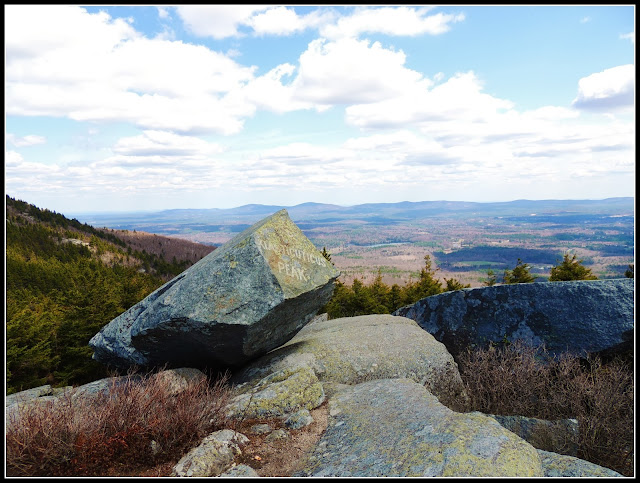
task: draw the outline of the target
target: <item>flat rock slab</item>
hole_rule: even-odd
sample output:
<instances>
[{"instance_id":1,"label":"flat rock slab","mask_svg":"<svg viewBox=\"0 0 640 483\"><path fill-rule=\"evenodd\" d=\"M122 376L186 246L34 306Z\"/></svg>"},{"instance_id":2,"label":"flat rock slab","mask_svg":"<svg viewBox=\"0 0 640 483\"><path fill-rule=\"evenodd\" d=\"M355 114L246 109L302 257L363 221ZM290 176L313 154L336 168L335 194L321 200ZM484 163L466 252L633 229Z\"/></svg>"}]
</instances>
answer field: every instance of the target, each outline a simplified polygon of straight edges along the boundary
<instances>
[{"instance_id":1,"label":"flat rock slab","mask_svg":"<svg viewBox=\"0 0 640 483\"><path fill-rule=\"evenodd\" d=\"M238 366L283 344L299 331L331 297L335 280L339 273L292 221L284 209L247 229L158 289L105 326L89 342L94 351L93 359L118 367L167 365L171 367Z\"/></svg>"},{"instance_id":2,"label":"flat rock slab","mask_svg":"<svg viewBox=\"0 0 640 483\"><path fill-rule=\"evenodd\" d=\"M543 476L540 458L534 447L503 427L494 419L484 415L457 413L440 404L437 399L422 386L408 379L386 379L362 383L339 392L330 399L328 428L297 476L328 477L420 477L424 476L481 477L536 477Z\"/></svg>"},{"instance_id":3,"label":"flat rock slab","mask_svg":"<svg viewBox=\"0 0 640 483\"><path fill-rule=\"evenodd\" d=\"M545 477L572 477L576 478L593 477L622 477L624 476L615 471L581 459L571 456L558 454L542 450L537 450L540 456Z\"/></svg>"},{"instance_id":4,"label":"flat rock slab","mask_svg":"<svg viewBox=\"0 0 640 483\"><path fill-rule=\"evenodd\" d=\"M497 415L487 414L498 421L502 426L516 434L534 446L535 448L555 453L573 456L577 456L579 444L579 424L577 419L573 419L545 420L515 415Z\"/></svg>"},{"instance_id":5,"label":"flat rock slab","mask_svg":"<svg viewBox=\"0 0 640 483\"><path fill-rule=\"evenodd\" d=\"M394 314L415 320L421 327L447 346L454 356L472 346L482 347L491 342L513 341L519 339L535 346L544 344L551 354L568 352L578 355L603 351L632 344L634 323L634 279L623 279L515 284L458 290L425 298L412 305L400 308Z\"/></svg>"},{"instance_id":6,"label":"flat rock slab","mask_svg":"<svg viewBox=\"0 0 640 483\"><path fill-rule=\"evenodd\" d=\"M423 330L412 320L387 314L380 314L325 320L317 320L307 325L286 344L244 367L233 379L235 383L245 383L264 377L268 374L298 366L310 366L322 383L355 384L368 380L391 378L409 378L428 387L436 395L445 390L452 395L462 392L462 383L456 363L444 345Z\"/></svg>"}]
</instances>

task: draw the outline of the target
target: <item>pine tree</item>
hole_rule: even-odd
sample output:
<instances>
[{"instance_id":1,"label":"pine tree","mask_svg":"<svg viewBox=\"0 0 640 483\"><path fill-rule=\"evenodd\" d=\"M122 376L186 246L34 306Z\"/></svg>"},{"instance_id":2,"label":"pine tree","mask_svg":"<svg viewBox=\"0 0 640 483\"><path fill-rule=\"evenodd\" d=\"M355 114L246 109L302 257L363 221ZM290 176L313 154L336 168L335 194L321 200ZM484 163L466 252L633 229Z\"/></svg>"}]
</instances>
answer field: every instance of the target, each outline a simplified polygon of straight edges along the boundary
<instances>
[{"instance_id":1,"label":"pine tree","mask_svg":"<svg viewBox=\"0 0 640 483\"><path fill-rule=\"evenodd\" d=\"M529 271L531 267L519 258L518 259L516 266L512 271L508 270L505 270L504 275L504 284L527 283L535 282L534 281L536 277L532 276Z\"/></svg>"},{"instance_id":2,"label":"pine tree","mask_svg":"<svg viewBox=\"0 0 640 483\"><path fill-rule=\"evenodd\" d=\"M326 251L326 247L323 247L321 254L325 259L333 264L333 263L331 260L331 256L327 250Z\"/></svg>"},{"instance_id":3,"label":"pine tree","mask_svg":"<svg viewBox=\"0 0 640 483\"><path fill-rule=\"evenodd\" d=\"M470 288L470 284L463 284L458 280L454 278L448 279L445 278L446 286L444 290L447 291L451 291L460 290L466 288Z\"/></svg>"},{"instance_id":4,"label":"pine tree","mask_svg":"<svg viewBox=\"0 0 640 483\"><path fill-rule=\"evenodd\" d=\"M587 268L582 265L583 260L578 260L576 255L570 256L568 253L564 255L562 262L552 268L549 281L560 281L583 280L597 280L597 277Z\"/></svg>"},{"instance_id":5,"label":"pine tree","mask_svg":"<svg viewBox=\"0 0 640 483\"><path fill-rule=\"evenodd\" d=\"M488 286L492 286L496 284L497 282L496 276L493 270L489 269L487 272L487 280L484 281L484 285Z\"/></svg>"}]
</instances>

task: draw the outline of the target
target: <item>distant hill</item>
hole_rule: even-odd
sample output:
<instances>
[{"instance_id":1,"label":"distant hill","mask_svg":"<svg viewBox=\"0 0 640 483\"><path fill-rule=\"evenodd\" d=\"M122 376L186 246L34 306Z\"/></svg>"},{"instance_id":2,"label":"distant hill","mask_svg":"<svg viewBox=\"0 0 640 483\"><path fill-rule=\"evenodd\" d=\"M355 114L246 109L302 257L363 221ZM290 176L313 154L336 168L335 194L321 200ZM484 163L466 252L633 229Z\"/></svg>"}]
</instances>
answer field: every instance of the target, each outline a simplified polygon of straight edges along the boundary
<instances>
[{"instance_id":1,"label":"distant hill","mask_svg":"<svg viewBox=\"0 0 640 483\"><path fill-rule=\"evenodd\" d=\"M285 208L294 222L313 223L313 226L328 225L349 221L358 221L369 224L389 224L406 222L410 220L442 217L455 218L474 216L498 217L505 216L570 216L582 214L634 215L634 197L621 197L598 200L519 200L507 202L484 203L451 201L434 201L360 204L353 206L343 206L310 202L292 206L251 204L229 209L185 209L138 213L79 213L74 216L94 226L106 226L117 229L136 229L169 235L231 228L234 233L279 210Z\"/></svg>"},{"instance_id":2,"label":"distant hill","mask_svg":"<svg viewBox=\"0 0 640 483\"><path fill-rule=\"evenodd\" d=\"M104 325L167 281L212 251L214 247L147 233L99 229L62 215L6 196L6 337L7 389L9 393L48 383L54 385L84 383L106 374L103 367L92 361L88 341Z\"/></svg>"}]
</instances>

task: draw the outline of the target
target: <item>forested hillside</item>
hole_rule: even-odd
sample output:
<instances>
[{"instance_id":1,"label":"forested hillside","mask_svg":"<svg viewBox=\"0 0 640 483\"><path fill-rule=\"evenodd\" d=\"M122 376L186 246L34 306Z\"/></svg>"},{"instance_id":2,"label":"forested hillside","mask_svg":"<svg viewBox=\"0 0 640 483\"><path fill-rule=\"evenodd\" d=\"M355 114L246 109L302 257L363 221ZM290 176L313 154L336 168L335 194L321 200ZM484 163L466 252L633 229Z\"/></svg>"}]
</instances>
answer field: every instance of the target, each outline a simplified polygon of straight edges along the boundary
<instances>
[{"instance_id":1,"label":"forested hillside","mask_svg":"<svg viewBox=\"0 0 640 483\"><path fill-rule=\"evenodd\" d=\"M81 384L105 376L105 368L92 360L88 341L104 325L215 248L150 234L99 229L6 196L6 340L7 394L44 384L60 385Z\"/></svg>"}]
</instances>

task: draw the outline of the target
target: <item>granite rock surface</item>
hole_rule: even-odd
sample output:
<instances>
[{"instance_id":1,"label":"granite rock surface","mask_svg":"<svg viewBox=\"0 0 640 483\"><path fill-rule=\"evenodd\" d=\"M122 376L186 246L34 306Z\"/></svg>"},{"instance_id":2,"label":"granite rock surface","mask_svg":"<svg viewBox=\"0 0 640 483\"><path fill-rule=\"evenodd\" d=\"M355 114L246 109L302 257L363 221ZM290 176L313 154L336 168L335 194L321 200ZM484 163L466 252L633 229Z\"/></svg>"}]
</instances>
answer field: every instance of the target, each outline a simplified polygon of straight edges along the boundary
<instances>
[{"instance_id":1,"label":"granite rock surface","mask_svg":"<svg viewBox=\"0 0 640 483\"><path fill-rule=\"evenodd\" d=\"M623 349L633 343L634 315L634 279L620 279L516 284L457 290L425 298L411 305L398 309L394 314L412 319L439 341L445 344L454 357L469 347L484 347L490 342L514 341L518 339L534 346L544 345L551 354L569 352L580 356L618 348Z\"/></svg>"}]
</instances>

